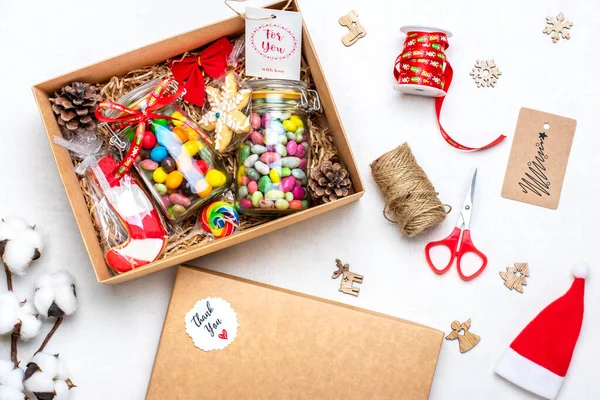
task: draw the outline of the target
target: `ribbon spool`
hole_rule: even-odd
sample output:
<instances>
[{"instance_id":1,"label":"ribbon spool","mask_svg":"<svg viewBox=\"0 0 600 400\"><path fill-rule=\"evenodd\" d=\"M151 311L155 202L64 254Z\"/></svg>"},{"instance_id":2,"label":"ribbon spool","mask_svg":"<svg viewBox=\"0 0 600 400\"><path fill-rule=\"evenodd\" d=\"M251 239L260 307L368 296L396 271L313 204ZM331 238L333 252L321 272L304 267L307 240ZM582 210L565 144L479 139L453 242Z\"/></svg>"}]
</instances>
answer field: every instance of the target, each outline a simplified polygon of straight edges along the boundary
<instances>
[{"instance_id":1,"label":"ribbon spool","mask_svg":"<svg viewBox=\"0 0 600 400\"><path fill-rule=\"evenodd\" d=\"M503 141L507 136L501 135L489 144L481 147L471 147L460 144L450 137L441 125L440 116L443 103L452 82L453 71L444 51L449 47L448 38L452 37L452 32L439 28L420 26L403 26L399 30L407 35L406 36L402 51L396 59L393 72L396 82L394 89L401 93L435 98L435 107L437 120L441 134L448 144L460 150L475 151L489 148Z\"/></svg>"}]
</instances>

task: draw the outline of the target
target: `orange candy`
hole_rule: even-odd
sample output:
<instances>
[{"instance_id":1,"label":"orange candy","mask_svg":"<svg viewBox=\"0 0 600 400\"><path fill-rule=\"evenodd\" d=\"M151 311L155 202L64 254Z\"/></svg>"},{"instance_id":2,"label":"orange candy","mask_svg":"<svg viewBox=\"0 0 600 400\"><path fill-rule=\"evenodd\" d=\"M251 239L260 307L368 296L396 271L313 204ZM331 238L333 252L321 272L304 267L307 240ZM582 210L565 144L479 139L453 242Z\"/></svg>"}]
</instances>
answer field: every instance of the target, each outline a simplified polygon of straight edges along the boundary
<instances>
[{"instance_id":1,"label":"orange candy","mask_svg":"<svg viewBox=\"0 0 600 400\"><path fill-rule=\"evenodd\" d=\"M195 186L195 190L198 195L202 198L205 198L209 196L212 192L212 187L205 179L201 179L199 180L198 180Z\"/></svg>"},{"instance_id":2,"label":"orange candy","mask_svg":"<svg viewBox=\"0 0 600 400\"><path fill-rule=\"evenodd\" d=\"M169 173L166 179L165 185L170 189L176 189L182 184L183 180L183 175L178 171L176 170Z\"/></svg>"},{"instance_id":3,"label":"orange candy","mask_svg":"<svg viewBox=\"0 0 600 400\"><path fill-rule=\"evenodd\" d=\"M180 126L177 126L172 129L172 132L179 138L182 143L185 143L187 140L188 142L188 134L184 128Z\"/></svg>"}]
</instances>

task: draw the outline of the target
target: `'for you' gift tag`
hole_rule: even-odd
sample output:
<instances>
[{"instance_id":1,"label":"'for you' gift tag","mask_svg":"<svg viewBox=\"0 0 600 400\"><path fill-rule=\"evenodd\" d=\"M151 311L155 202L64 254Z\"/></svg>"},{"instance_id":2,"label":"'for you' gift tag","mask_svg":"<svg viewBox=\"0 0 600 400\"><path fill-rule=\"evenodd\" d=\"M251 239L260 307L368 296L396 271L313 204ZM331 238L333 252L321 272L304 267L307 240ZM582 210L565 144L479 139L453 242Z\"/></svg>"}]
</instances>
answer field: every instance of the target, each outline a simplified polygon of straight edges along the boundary
<instances>
[{"instance_id":1,"label":"'for you' gift tag","mask_svg":"<svg viewBox=\"0 0 600 400\"><path fill-rule=\"evenodd\" d=\"M246 7L246 75L265 78L300 80L302 28L302 13L258 8L252 8Z\"/></svg>"},{"instance_id":2,"label":"'for you' gift tag","mask_svg":"<svg viewBox=\"0 0 600 400\"><path fill-rule=\"evenodd\" d=\"M576 126L576 120L527 108L521 108L514 137L502 190L503 197L551 209L557 209Z\"/></svg>"},{"instance_id":3,"label":"'for you' gift tag","mask_svg":"<svg viewBox=\"0 0 600 400\"><path fill-rule=\"evenodd\" d=\"M191 310L185 316L186 332L192 339L196 347L205 351L222 350L232 342L236 338L237 330L239 326L236 313L228 302L220 298L214 298L208 297L197 302Z\"/></svg>"}]
</instances>

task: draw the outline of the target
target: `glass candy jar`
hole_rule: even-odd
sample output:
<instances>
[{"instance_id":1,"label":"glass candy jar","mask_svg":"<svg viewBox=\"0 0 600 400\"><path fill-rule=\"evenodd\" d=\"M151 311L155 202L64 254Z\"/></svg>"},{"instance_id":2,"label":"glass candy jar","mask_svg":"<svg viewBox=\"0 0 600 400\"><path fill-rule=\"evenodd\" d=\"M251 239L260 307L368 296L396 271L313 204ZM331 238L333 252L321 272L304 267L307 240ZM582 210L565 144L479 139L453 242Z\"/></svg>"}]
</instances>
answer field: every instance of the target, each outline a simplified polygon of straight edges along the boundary
<instances>
[{"instance_id":1,"label":"glass candy jar","mask_svg":"<svg viewBox=\"0 0 600 400\"><path fill-rule=\"evenodd\" d=\"M252 105L251 124L253 131L238 151L236 180L237 188L237 208L241 213L252 216L271 215L282 215L307 209L309 205L307 168L310 160L310 134L307 122L307 114L314 109L308 106L307 88L305 82L282 80L254 80L249 82L252 89Z\"/></svg>"},{"instance_id":2,"label":"glass candy jar","mask_svg":"<svg viewBox=\"0 0 600 400\"><path fill-rule=\"evenodd\" d=\"M225 191L230 185L230 179L224 166L209 143L210 140L198 125L174 102L166 105L152 113L168 116L173 119L149 119L147 123L140 153L134 164L136 170L147 189L151 193L162 212L169 220L178 221L190 215L212 199ZM143 110L151 93L162 80L158 79L138 87L121 98L117 102L135 110ZM110 141L124 148L132 139L137 125L113 132L116 136Z\"/></svg>"}]
</instances>

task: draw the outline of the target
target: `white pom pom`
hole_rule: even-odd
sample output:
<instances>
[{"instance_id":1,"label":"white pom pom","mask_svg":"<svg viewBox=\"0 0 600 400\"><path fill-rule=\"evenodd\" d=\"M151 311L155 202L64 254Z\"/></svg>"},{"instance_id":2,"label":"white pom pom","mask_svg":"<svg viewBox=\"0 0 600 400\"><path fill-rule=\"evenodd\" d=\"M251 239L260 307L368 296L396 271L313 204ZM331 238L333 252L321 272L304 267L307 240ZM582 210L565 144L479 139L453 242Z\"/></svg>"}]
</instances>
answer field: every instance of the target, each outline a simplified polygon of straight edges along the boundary
<instances>
[{"instance_id":1,"label":"white pom pom","mask_svg":"<svg viewBox=\"0 0 600 400\"><path fill-rule=\"evenodd\" d=\"M588 275L589 269L589 267L587 263L580 262L576 262L572 268L572 274L577 278L581 278L586 279Z\"/></svg>"},{"instance_id":2,"label":"white pom pom","mask_svg":"<svg viewBox=\"0 0 600 400\"><path fill-rule=\"evenodd\" d=\"M5 264L9 269L13 273L20 276L24 275L34 256L35 249L32 245L25 241L17 240L9 240L6 245L4 254L2 258Z\"/></svg>"}]
</instances>

